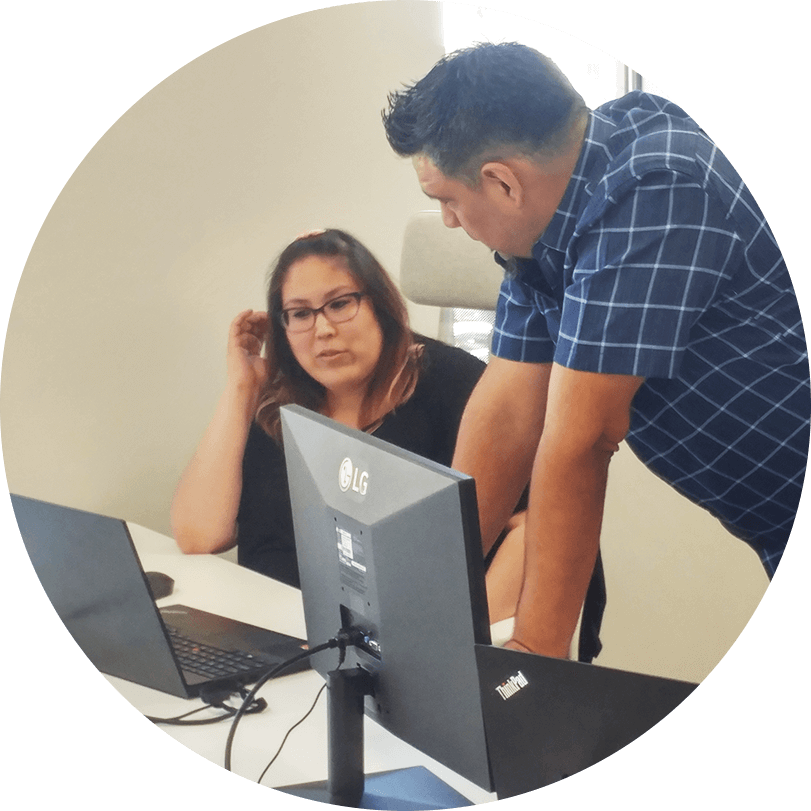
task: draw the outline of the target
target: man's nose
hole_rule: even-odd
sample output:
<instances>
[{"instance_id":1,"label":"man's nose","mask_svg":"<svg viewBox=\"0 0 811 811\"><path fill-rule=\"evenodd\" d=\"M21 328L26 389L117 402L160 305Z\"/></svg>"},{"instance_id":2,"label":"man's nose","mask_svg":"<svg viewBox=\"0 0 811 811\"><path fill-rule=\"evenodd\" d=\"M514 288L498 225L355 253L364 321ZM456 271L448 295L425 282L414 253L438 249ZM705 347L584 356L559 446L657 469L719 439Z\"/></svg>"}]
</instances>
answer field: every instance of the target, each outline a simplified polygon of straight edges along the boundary
<instances>
[{"instance_id":1,"label":"man's nose","mask_svg":"<svg viewBox=\"0 0 811 811\"><path fill-rule=\"evenodd\" d=\"M447 228L456 228L460 226L460 223L454 212L445 204L441 202L441 212L443 223Z\"/></svg>"}]
</instances>

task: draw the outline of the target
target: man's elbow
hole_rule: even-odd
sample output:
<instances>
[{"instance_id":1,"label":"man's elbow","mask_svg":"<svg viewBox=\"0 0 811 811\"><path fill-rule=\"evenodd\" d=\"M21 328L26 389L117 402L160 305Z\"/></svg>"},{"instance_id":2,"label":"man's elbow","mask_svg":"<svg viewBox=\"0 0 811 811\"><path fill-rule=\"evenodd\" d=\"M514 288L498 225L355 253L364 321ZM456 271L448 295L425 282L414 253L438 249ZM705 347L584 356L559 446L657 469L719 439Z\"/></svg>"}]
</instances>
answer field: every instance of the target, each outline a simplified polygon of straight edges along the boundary
<instances>
[{"instance_id":1,"label":"man's elbow","mask_svg":"<svg viewBox=\"0 0 811 811\"><path fill-rule=\"evenodd\" d=\"M553 393L547 422L551 436L555 438L556 443L576 455L583 454L610 457L616 453L630 430L633 399L644 381L642 377L578 371L555 365L553 372Z\"/></svg>"},{"instance_id":2,"label":"man's elbow","mask_svg":"<svg viewBox=\"0 0 811 811\"><path fill-rule=\"evenodd\" d=\"M623 407L612 411L604 420L594 445L596 451L605 455L610 459L619 449L621 444L625 439L630 429L630 409Z\"/></svg>"},{"instance_id":3,"label":"man's elbow","mask_svg":"<svg viewBox=\"0 0 811 811\"><path fill-rule=\"evenodd\" d=\"M605 456L609 459L618 451L628 432L627 424L624 429L620 427L616 429L609 429L601 433L594 444L594 450L599 454Z\"/></svg>"},{"instance_id":4,"label":"man's elbow","mask_svg":"<svg viewBox=\"0 0 811 811\"><path fill-rule=\"evenodd\" d=\"M577 466L582 466L606 468L628 433L628 426L620 422L600 428L593 425L591 430L580 432L562 432L545 431L541 439L538 455L549 460L556 460L561 464L568 463Z\"/></svg>"}]
</instances>

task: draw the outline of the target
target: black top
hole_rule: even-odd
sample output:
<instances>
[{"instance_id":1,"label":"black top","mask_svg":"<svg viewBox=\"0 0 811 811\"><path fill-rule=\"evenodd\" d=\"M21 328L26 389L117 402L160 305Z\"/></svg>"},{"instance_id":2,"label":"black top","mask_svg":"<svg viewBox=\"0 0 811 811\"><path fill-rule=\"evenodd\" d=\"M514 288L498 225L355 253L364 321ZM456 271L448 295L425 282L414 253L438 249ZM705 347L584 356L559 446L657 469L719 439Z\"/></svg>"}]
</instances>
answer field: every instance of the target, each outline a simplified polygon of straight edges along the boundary
<instances>
[{"instance_id":1,"label":"black top","mask_svg":"<svg viewBox=\"0 0 811 811\"><path fill-rule=\"evenodd\" d=\"M376 437L446 466L451 464L460 420L468 399L486 365L462 349L451 347L435 340L418 336L419 342L424 344L423 367L411 398L388 415L373 433ZM254 422L250 429L243 460L243 486L237 521L238 529L238 559L240 564L298 588L299 582L289 491L283 449Z\"/></svg>"}]
</instances>

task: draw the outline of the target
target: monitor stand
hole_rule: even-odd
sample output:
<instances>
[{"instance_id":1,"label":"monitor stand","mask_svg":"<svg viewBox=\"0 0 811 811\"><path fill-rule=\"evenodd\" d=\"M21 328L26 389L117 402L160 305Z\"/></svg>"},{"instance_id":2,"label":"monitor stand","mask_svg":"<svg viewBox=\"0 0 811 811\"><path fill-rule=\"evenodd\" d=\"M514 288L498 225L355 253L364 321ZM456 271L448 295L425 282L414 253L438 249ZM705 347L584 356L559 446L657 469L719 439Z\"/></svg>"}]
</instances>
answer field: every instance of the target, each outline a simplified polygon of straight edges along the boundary
<instances>
[{"instance_id":1,"label":"monitor stand","mask_svg":"<svg viewBox=\"0 0 811 811\"><path fill-rule=\"evenodd\" d=\"M367 775L363 771L364 751L364 696L371 693L371 676L367 671L358 667L348 670L334 670L327 673L328 695L328 780L277 788L284 793L315 801L355 808L395 811L428 811L469 806L471 802L423 767L415 767Z\"/></svg>"},{"instance_id":2,"label":"monitor stand","mask_svg":"<svg viewBox=\"0 0 811 811\"><path fill-rule=\"evenodd\" d=\"M434 811L471 806L472 802L449 786L423 767L413 767L386 772L381 772L366 776L364 790L358 803L352 807L363 809L378 809L382 811ZM328 781L318 781L313 783L277 788L281 792L313 801L341 805L330 799Z\"/></svg>"}]
</instances>

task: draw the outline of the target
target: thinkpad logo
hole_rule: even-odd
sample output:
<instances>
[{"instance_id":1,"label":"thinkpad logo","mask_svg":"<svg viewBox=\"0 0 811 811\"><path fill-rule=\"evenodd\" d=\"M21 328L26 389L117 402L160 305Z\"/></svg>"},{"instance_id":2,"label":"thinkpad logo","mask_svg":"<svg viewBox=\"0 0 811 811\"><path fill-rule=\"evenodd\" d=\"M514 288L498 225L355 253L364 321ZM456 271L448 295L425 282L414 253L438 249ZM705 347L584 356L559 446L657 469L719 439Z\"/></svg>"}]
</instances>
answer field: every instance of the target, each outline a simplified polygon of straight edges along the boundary
<instances>
[{"instance_id":1,"label":"thinkpad logo","mask_svg":"<svg viewBox=\"0 0 811 811\"><path fill-rule=\"evenodd\" d=\"M503 683L495 688L499 695L505 700L509 699L523 688L528 685L528 679L519 671Z\"/></svg>"},{"instance_id":2,"label":"thinkpad logo","mask_svg":"<svg viewBox=\"0 0 811 811\"><path fill-rule=\"evenodd\" d=\"M342 492L346 492L350 490L357 493L362 496L366 494L368 483L368 472L363 471L352 463L351 459L347 457L342 462L339 469L339 486Z\"/></svg>"}]
</instances>

